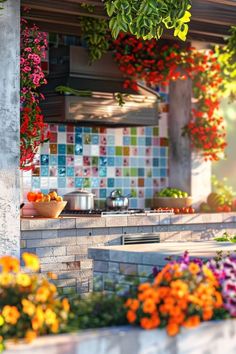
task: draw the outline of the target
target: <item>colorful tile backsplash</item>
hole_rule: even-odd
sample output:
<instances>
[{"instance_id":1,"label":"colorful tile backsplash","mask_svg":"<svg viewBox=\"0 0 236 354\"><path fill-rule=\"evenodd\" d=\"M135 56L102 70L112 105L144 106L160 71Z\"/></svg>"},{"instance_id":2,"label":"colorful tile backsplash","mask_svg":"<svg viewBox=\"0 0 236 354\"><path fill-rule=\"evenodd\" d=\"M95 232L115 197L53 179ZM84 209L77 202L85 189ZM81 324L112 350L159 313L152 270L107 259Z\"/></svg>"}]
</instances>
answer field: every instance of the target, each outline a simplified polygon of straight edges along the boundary
<instances>
[{"instance_id":1,"label":"colorful tile backsplash","mask_svg":"<svg viewBox=\"0 0 236 354\"><path fill-rule=\"evenodd\" d=\"M93 191L97 198L97 207L102 207L105 199L113 189L120 189L124 195L131 193L130 208L138 208L149 207L151 199L156 191L168 185L168 138L159 135L160 127L105 128L91 127L79 127L52 124L49 126L51 133L51 141L41 146L40 151L35 160L35 166L33 171L23 172L23 191L26 192L30 189L37 190L41 189L45 194L51 189L56 189L62 195L78 188L85 188Z\"/></svg>"}]
</instances>

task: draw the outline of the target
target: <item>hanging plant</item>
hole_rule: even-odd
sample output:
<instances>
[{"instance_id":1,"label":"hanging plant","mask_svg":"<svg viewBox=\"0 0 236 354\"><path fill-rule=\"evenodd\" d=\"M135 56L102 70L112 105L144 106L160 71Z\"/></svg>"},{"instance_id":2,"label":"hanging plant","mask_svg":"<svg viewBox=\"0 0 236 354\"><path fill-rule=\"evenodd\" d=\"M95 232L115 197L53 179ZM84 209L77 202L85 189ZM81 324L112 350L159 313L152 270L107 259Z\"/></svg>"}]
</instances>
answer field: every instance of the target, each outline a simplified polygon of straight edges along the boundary
<instances>
[{"instance_id":1,"label":"hanging plant","mask_svg":"<svg viewBox=\"0 0 236 354\"><path fill-rule=\"evenodd\" d=\"M82 34L82 40L85 42L88 52L90 64L97 60L101 59L102 56L108 51L110 43L109 38L109 30L108 21L105 19L101 19L90 17L84 17L84 16L80 18L80 22ZM81 6L87 9L90 13L94 13L94 7L90 5L86 4L81 4Z\"/></svg>"},{"instance_id":2,"label":"hanging plant","mask_svg":"<svg viewBox=\"0 0 236 354\"><path fill-rule=\"evenodd\" d=\"M134 34L137 38L150 39L154 38L159 39L162 35L164 29L170 29L174 32L174 36L178 37L182 40L186 40L186 36L188 31L188 23L192 14L188 11L191 7L191 0L181 0L177 1L169 0L131 0L133 1L125 0L104 0L107 13L109 17L111 17L109 24L113 38L117 38L120 32L129 33Z\"/></svg>"},{"instance_id":3,"label":"hanging plant","mask_svg":"<svg viewBox=\"0 0 236 354\"><path fill-rule=\"evenodd\" d=\"M33 160L40 144L48 139L47 126L43 121L43 117L39 104L40 99L44 97L37 91L41 85L46 84L46 79L41 67L41 60L44 58L47 45L46 33L40 32L37 26L29 27L26 19L22 19L21 24L21 56L20 60L21 80L21 104L20 153L20 167L24 170L28 170L32 168L33 164Z\"/></svg>"},{"instance_id":4,"label":"hanging plant","mask_svg":"<svg viewBox=\"0 0 236 354\"><path fill-rule=\"evenodd\" d=\"M3 8L2 4L8 0L0 0L0 10L4 9Z\"/></svg>"},{"instance_id":5,"label":"hanging plant","mask_svg":"<svg viewBox=\"0 0 236 354\"><path fill-rule=\"evenodd\" d=\"M220 64L223 75L223 79L221 87L221 90L224 95L230 98L230 101L236 101L236 26L232 26L230 31L230 35L225 46L222 47L218 46L215 49L218 55L218 61Z\"/></svg>"},{"instance_id":6,"label":"hanging plant","mask_svg":"<svg viewBox=\"0 0 236 354\"><path fill-rule=\"evenodd\" d=\"M158 84L167 85L170 80L185 79L189 77L193 80L193 95L197 103L192 112L192 119L188 125L182 131L189 136L192 147L202 151L203 156L207 160L218 160L224 157L224 151L226 146L224 120L219 114L220 86L222 82L222 77L216 54L212 51L200 52L189 46L182 48L176 43L168 44L162 44L153 39L149 40L138 39L134 36L121 34L113 43L114 51L114 57L118 64L121 71L125 77L124 86L137 90L137 81L144 81L146 85L153 87L157 86ZM180 67L185 71L181 75Z\"/></svg>"}]
</instances>

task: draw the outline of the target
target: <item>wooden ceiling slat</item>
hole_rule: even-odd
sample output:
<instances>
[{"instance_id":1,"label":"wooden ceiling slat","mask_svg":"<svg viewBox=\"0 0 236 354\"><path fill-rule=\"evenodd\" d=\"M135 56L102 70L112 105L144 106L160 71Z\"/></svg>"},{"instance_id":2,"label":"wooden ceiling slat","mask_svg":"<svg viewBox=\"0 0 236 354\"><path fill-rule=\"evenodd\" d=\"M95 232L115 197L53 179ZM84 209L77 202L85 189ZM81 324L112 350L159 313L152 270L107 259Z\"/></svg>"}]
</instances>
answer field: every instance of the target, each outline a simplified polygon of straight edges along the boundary
<instances>
[{"instance_id":1,"label":"wooden ceiling slat","mask_svg":"<svg viewBox=\"0 0 236 354\"><path fill-rule=\"evenodd\" d=\"M232 6L236 7L236 1L234 0L206 0L204 1L212 4L219 4L223 5Z\"/></svg>"}]
</instances>

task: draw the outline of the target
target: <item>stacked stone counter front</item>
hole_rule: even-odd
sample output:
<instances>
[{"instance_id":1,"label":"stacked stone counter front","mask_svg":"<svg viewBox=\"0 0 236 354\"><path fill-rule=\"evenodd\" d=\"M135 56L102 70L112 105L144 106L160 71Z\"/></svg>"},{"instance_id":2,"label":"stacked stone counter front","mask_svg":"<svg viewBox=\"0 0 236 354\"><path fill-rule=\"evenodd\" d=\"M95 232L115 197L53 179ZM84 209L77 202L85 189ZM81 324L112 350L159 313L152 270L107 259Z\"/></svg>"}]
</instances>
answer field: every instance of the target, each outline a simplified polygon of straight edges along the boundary
<instances>
[{"instance_id":1,"label":"stacked stone counter front","mask_svg":"<svg viewBox=\"0 0 236 354\"><path fill-rule=\"evenodd\" d=\"M79 217L52 219L26 218L21 220L21 252L30 252L35 253L39 256L41 263L41 272L46 274L48 272L55 272L58 276L57 284L64 289L64 292L75 291L85 293L92 290L93 279L93 264L92 260L88 258L88 248L92 247L103 246L122 245L123 236L128 235L130 236L140 234L154 234L160 236L160 242L199 241L205 241L210 240L217 236L221 236L225 231L231 234L236 234L236 213L226 213L224 214L209 214L175 215L126 216L88 217Z\"/></svg>"}]
</instances>

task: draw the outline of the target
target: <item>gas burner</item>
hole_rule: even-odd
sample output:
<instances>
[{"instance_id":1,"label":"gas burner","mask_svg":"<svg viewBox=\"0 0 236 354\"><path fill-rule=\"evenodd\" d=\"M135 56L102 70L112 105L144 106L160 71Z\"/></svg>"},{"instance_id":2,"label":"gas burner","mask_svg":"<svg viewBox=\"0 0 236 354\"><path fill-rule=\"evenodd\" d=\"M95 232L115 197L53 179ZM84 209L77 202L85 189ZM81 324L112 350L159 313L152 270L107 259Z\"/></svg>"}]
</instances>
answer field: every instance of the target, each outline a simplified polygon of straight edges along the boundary
<instances>
[{"instance_id":1,"label":"gas burner","mask_svg":"<svg viewBox=\"0 0 236 354\"><path fill-rule=\"evenodd\" d=\"M138 215L152 215L169 214L173 214L173 210L171 209L162 209L158 208L160 209L137 209L117 210L96 209L90 210L63 210L61 214L63 216L77 216L84 217L88 216L95 217L102 216L100 217L113 216L117 216Z\"/></svg>"},{"instance_id":2,"label":"gas burner","mask_svg":"<svg viewBox=\"0 0 236 354\"><path fill-rule=\"evenodd\" d=\"M102 209L83 210L68 210L64 209L61 214L61 215L66 216L74 216L72 215L79 216L101 216L101 215L104 210Z\"/></svg>"}]
</instances>

